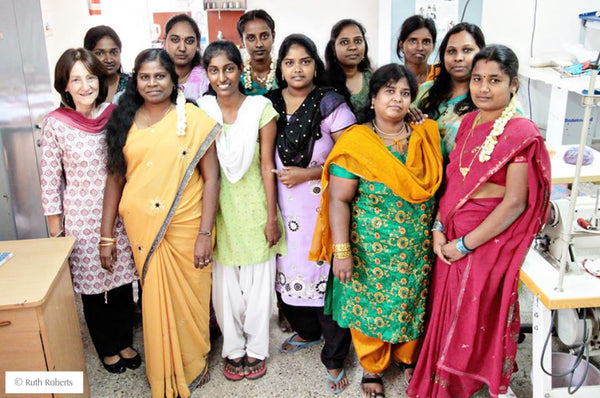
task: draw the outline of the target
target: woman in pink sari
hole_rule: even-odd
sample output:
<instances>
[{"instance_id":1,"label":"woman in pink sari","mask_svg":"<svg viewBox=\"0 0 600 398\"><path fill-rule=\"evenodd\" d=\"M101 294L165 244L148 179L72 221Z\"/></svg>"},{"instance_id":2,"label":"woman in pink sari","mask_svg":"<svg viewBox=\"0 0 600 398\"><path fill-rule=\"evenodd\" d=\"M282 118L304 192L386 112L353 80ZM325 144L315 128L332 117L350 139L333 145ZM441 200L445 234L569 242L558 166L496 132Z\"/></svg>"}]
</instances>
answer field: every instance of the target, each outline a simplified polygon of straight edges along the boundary
<instances>
[{"instance_id":1,"label":"woman in pink sari","mask_svg":"<svg viewBox=\"0 0 600 398\"><path fill-rule=\"evenodd\" d=\"M520 324L517 288L520 267L534 236L539 230L546 215L550 183L550 162L543 140L535 124L517 113L515 96L518 86L518 58L507 46L487 46L474 57L469 93L479 110L466 115L461 124L446 173L446 186L439 205L439 212L433 227L434 251L438 257L433 273L429 304L429 324L416 369L407 391L408 396L423 398L468 398L487 384L491 397L510 393L510 378L516 367L517 340Z\"/></svg>"}]
</instances>

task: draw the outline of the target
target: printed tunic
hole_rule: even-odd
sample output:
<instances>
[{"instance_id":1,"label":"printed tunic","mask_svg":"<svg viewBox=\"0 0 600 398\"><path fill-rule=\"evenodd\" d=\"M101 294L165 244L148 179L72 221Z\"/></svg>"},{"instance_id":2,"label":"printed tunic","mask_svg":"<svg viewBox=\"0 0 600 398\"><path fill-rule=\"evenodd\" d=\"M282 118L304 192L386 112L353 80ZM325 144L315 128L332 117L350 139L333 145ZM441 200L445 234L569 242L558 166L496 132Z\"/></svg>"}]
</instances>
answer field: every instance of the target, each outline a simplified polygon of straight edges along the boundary
<instances>
[{"instance_id":1,"label":"printed tunic","mask_svg":"<svg viewBox=\"0 0 600 398\"><path fill-rule=\"evenodd\" d=\"M69 261L75 292L88 295L102 293L137 280L137 277L131 251L122 220L117 218L113 235L117 242L117 260L112 274L102 268L99 255L100 229L104 189L106 181L106 160L105 133L87 133L52 117L47 117L42 126L43 133L41 167L42 204L45 216L63 214L65 236L74 236L77 240Z\"/></svg>"}]
</instances>

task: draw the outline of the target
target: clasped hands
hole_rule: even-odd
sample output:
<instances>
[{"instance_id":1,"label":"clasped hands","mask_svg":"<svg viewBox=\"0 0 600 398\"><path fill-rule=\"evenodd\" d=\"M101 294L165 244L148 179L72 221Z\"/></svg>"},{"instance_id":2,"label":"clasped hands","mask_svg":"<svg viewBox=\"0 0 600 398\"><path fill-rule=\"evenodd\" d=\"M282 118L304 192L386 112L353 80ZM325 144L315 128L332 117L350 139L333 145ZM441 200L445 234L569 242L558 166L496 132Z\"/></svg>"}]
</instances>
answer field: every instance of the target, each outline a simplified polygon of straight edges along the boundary
<instances>
[{"instance_id":1,"label":"clasped hands","mask_svg":"<svg viewBox=\"0 0 600 398\"><path fill-rule=\"evenodd\" d=\"M457 247L457 243L458 239L456 239L449 241L444 233L440 231L434 230L433 233L433 250L436 255L444 262L450 265L453 262L462 259L465 255L458 251Z\"/></svg>"}]
</instances>

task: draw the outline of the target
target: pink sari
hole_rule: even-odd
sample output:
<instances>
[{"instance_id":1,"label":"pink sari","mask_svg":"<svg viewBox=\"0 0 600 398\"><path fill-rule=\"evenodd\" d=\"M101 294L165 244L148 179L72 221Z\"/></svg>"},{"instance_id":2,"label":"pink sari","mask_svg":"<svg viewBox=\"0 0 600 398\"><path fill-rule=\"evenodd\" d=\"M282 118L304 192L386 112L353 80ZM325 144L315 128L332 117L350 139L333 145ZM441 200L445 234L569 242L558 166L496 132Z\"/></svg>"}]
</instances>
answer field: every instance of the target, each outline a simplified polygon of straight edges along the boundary
<instances>
[{"instance_id":1,"label":"pink sari","mask_svg":"<svg viewBox=\"0 0 600 398\"><path fill-rule=\"evenodd\" d=\"M534 123L524 118L515 118L509 121L488 162L482 163L475 159L464 181L459 169L459 156L476 115L474 112L465 116L458 132L455 149L451 154L446 173L446 187L440 201L440 216L449 240L462 236L476 228L501 202L501 198L471 199L472 195L493 175L506 166L518 155L526 157L528 166L528 201L526 209L508 229L450 266L437 259L431 282L429 305L429 321L425 338L416 369L407 391L409 397L430 398L452 398L469 397L487 384L492 398L506 392L516 365L515 361L520 323L517 288L520 267L534 237L545 220L550 184L550 161L542 138ZM493 126L491 122L478 125L464 148L469 162L475 145L481 145Z\"/></svg>"}]
</instances>

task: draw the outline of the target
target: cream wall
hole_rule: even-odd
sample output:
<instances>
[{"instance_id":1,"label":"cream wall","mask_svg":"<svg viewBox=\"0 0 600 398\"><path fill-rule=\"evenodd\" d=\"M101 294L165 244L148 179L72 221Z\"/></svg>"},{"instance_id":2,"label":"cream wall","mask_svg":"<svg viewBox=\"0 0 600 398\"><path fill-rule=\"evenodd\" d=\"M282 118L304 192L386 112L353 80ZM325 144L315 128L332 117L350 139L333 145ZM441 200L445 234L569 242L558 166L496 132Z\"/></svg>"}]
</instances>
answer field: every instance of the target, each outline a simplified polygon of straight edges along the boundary
<instances>
[{"instance_id":1,"label":"cream wall","mask_svg":"<svg viewBox=\"0 0 600 398\"><path fill-rule=\"evenodd\" d=\"M41 0L42 15L46 29L46 43L51 74L56 62L64 50L73 47L82 47L85 34L89 28L98 25L110 25L119 35L123 44L122 63L126 72L132 68L134 58L140 50L150 46L150 31L147 0L101 0L102 15L90 17L88 7L88 0Z\"/></svg>"},{"instance_id":2,"label":"cream wall","mask_svg":"<svg viewBox=\"0 0 600 398\"><path fill-rule=\"evenodd\" d=\"M304 33L314 41L322 56L329 37L331 27L338 21L345 18L355 19L363 24L367 32L367 38L370 50L369 55L372 61L377 64L377 52L379 44L378 35L378 0L346 0L342 1L330 0L247 0L247 10L261 8L267 11L273 18L276 24L276 46L278 46L286 36L292 33Z\"/></svg>"},{"instance_id":3,"label":"cream wall","mask_svg":"<svg viewBox=\"0 0 600 398\"><path fill-rule=\"evenodd\" d=\"M558 51L579 42L581 24L578 15L582 13L597 10L600 4L597 0L537 0L537 13L533 55L538 56L546 52ZM517 53L522 64L528 62L530 55L530 43L532 35L535 6L536 0L513 0L491 1L483 1L482 20L482 26L488 43L498 43L508 45Z\"/></svg>"}]
</instances>

